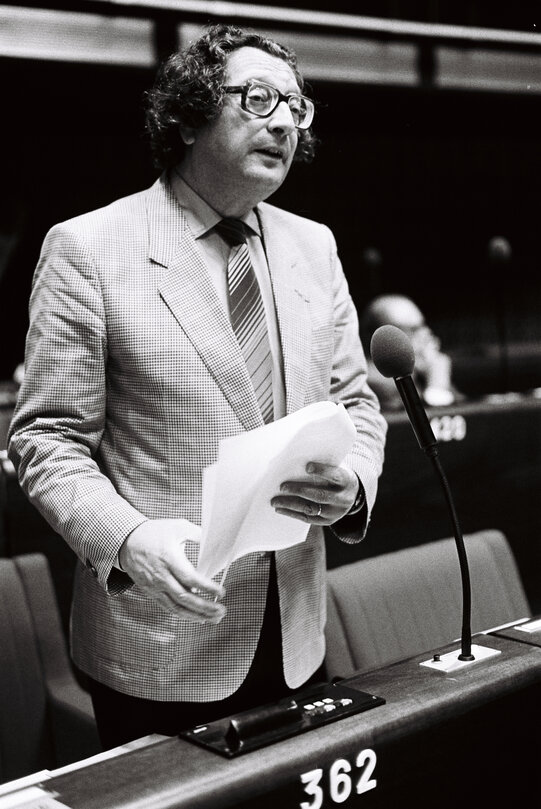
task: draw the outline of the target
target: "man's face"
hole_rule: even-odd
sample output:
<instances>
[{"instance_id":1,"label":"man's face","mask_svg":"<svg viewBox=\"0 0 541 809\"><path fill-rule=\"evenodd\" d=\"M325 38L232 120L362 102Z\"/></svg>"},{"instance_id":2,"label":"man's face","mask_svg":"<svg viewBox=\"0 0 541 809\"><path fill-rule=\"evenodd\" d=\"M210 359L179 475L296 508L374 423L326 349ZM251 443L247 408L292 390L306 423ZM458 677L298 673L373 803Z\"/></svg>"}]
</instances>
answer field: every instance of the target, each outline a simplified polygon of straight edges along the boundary
<instances>
[{"instance_id":1,"label":"man's face","mask_svg":"<svg viewBox=\"0 0 541 809\"><path fill-rule=\"evenodd\" d=\"M258 117L242 109L240 94L227 94L219 117L194 133L194 140L187 162L187 178L208 202L224 215L240 215L273 193L282 183L290 168L298 142L298 134L287 103L282 100L270 116L265 118ZM248 79L264 80L285 94L301 92L293 72L285 61L254 47L243 47L231 53L228 58L225 77L225 86L243 86Z\"/></svg>"}]
</instances>

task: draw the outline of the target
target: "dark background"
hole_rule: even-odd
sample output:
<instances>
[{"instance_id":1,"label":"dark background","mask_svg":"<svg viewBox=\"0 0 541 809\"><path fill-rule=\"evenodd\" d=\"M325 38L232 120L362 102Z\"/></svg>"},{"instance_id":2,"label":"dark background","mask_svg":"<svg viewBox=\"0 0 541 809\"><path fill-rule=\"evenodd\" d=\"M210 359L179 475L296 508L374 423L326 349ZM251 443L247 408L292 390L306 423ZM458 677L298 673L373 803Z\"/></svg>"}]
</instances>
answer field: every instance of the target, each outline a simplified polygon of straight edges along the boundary
<instances>
[{"instance_id":1,"label":"dark background","mask_svg":"<svg viewBox=\"0 0 541 809\"><path fill-rule=\"evenodd\" d=\"M541 346L541 287L538 268L538 240L541 187L541 103L538 95L448 91L413 88L374 87L312 82L313 93L318 103L315 127L320 143L314 164L295 166L284 186L270 201L327 224L333 229L355 301L360 308L377 292L400 291L414 297L449 351L470 351L473 344L525 343ZM156 178L145 136L142 96L153 80L153 70L3 59L0 63L4 123L0 133L2 172L0 203L0 379L10 377L23 354L31 279L44 235L51 225L145 187ZM487 243L495 236L505 236L512 248L512 260L495 265L487 259ZM377 249L380 262L367 261L367 250Z\"/></svg>"}]
</instances>

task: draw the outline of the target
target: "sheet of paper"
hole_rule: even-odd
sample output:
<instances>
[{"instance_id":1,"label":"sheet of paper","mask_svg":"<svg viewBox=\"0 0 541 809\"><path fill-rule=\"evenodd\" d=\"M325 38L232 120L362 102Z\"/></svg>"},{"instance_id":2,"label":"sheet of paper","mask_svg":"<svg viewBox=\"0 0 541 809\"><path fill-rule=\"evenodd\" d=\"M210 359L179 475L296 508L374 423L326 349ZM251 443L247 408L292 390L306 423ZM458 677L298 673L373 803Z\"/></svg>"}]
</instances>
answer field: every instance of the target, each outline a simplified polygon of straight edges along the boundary
<instances>
[{"instance_id":1,"label":"sheet of paper","mask_svg":"<svg viewBox=\"0 0 541 809\"><path fill-rule=\"evenodd\" d=\"M202 530L198 570L207 576L213 576L225 569L236 559L248 553L282 549L305 541L310 526L298 520L278 514L270 504L270 499L278 493L280 483L288 479L311 479L304 469L309 460L340 465L356 440L356 430L344 407L331 402L318 402L268 425L221 441L217 463L204 470Z\"/></svg>"}]
</instances>

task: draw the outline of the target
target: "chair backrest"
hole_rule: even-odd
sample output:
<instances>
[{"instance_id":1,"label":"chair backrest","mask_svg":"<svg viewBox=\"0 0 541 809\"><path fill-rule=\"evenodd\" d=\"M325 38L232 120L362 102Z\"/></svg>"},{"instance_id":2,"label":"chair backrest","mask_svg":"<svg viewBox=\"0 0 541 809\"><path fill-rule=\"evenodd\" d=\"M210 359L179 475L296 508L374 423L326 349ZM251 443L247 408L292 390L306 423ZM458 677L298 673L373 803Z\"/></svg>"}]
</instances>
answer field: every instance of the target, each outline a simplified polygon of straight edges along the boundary
<instances>
[{"instance_id":1,"label":"chair backrest","mask_svg":"<svg viewBox=\"0 0 541 809\"><path fill-rule=\"evenodd\" d=\"M0 562L0 735L0 780L4 781L49 767L53 759L53 742L48 720L47 695L35 629L29 605L15 561L4 557Z\"/></svg>"},{"instance_id":2,"label":"chair backrest","mask_svg":"<svg viewBox=\"0 0 541 809\"><path fill-rule=\"evenodd\" d=\"M455 540L451 538L436 541L363 560L328 571L327 580L326 671L329 678L340 676L345 677L434 649L460 638L462 619L462 589L458 557ZM472 632L483 631L530 615L530 609L514 558L504 535L498 530L485 530L464 537L469 565L472 593Z\"/></svg>"},{"instance_id":3,"label":"chair backrest","mask_svg":"<svg viewBox=\"0 0 541 809\"><path fill-rule=\"evenodd\" d=\"M90 697L78 684L71 668L48 564L44 554L28 554L0 560L0 782L10 780L44 769L51 769L98 752L99 748Z\"/></svg>"}]
</instances>

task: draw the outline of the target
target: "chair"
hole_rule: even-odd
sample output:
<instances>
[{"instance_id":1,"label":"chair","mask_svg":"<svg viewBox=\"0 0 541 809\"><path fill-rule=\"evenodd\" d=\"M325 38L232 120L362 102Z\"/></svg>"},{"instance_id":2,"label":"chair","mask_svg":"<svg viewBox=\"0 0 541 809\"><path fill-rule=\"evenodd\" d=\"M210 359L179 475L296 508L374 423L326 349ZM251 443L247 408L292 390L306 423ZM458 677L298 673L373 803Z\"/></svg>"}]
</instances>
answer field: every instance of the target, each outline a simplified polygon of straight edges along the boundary
<instances>
[{"instance_id":1,"label":"chair","mask_svg":"<svg viewBox=\"0 0 541 809\"><path fill-rule=\"evenodd\" d=\"M44 769L53 769L101 752L90 697L76 681L70 665L47 561L43 554L29 554L0 560L0 645L2 662L0 668L0 783Z\"/></svg>"},{"instance_id":2,"label":"chair","mask_svg":"<svg viewBox=\"0 0 541 809\"><path fill-rule=\"evenodd\" d=\"M462 621L462 589L459 564L455 541L452 537L362 560L328 571L326 643L326 673L328 677L346 677L435 649L460 638ZM480 632L530 615L530 608L512 552L503 534L496 530L484 530L464 537L469 564L472 594L472 632Z\"/></svg>"}]
</instances>

